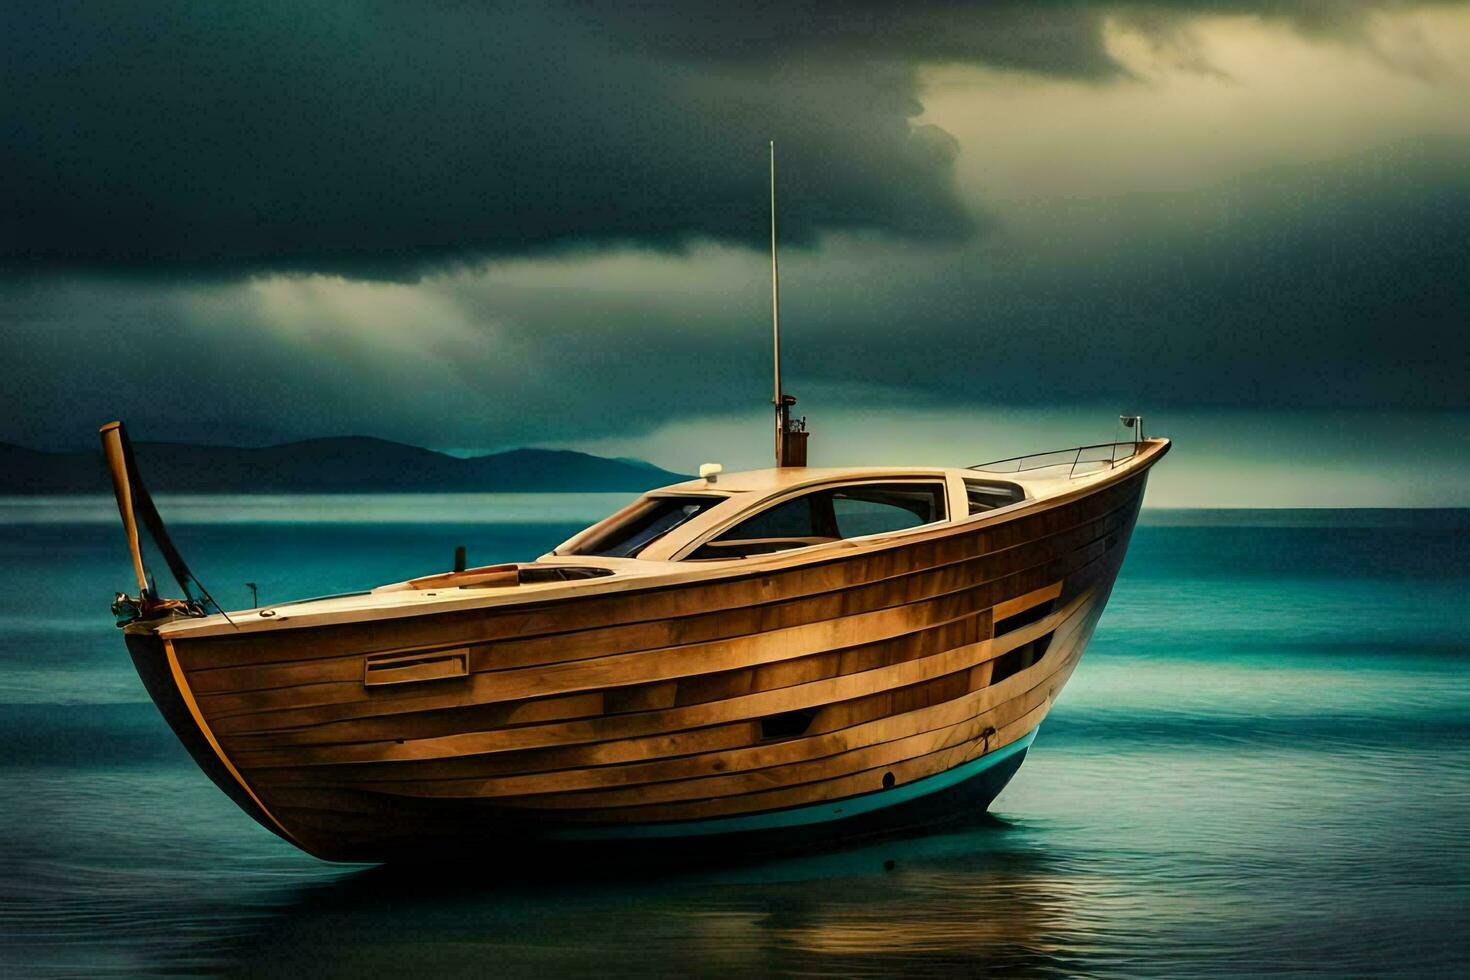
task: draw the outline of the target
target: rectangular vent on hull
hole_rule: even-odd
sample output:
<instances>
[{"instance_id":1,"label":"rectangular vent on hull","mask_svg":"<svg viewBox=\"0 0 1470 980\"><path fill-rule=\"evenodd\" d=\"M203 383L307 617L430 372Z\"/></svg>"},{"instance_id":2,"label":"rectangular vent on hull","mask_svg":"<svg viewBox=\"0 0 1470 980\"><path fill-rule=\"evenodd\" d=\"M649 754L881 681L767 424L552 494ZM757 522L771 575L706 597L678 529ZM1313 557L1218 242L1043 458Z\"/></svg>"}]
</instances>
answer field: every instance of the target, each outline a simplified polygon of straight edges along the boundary
<instances>
[{"instance_id":1,"label":"rectangular vent on hull","mask_svg":"<svg viewBox=\"0 0 1470 980\"><path fill-rule=\"evenodd\" d=\"M999 637L1020 628L1037 622L1044 618L1053 610L1054 600L1047 600L1025 610L995 622L992 636Z\"/></svg>"},{"instance_id":2,"label":"rectangular vent on hull","mask_svg":"<svg viewBox=\"0 0 1470 980\"><path fill-rule=\"evenodd\" d=\"M368 687L467 677L468 648L460 648L453 650L365 659L363 685Z\"/></svg>"},{"instance_id":3,"label":"rectangular vent on hull","mask_svg":"<svg viewBox=\"0 0 1470 980\"><path fill-rule=\"evenodd\" d=\"M990 682L992 686L1039 662L1044 656L1053 634L1047 634L1003 655L994 661Z\"/></svg>"},{"instance_id":4,"label":"rectangular vent on hull","mask_svg":"<svg viewBox=\"0 0 1470 980\"><path fill-rule=\"evenodd\" d=\"M796 737L805 733L811 725L817 713L818 708L810 707L761 718L761 731L762 739L776 739Z\"/></svg>"}]
</instances>

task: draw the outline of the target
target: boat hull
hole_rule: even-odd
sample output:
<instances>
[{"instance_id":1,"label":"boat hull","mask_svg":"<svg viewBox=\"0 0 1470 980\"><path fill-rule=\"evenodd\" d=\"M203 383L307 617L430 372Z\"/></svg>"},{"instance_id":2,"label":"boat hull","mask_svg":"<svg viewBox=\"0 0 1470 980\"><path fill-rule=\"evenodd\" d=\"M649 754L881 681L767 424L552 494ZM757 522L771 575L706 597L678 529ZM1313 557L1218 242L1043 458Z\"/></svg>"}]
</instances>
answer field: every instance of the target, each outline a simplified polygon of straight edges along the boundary
<instances>
[{"instance_id":1,"label":"boat hull","mask_svg":"<svg viewBox=\"0 0 1470 980\"><path fill-rule=\"evenodd\" d=\"M1085 492L994 520L960 523L910 541L740 575L563 599L402 618L196 638L131 626L128 645L150 694L204 771L258 822L318 857L362 861L467 857L507 845L706 845L767 851L862 835L984 809L1018 768L1042 720L1079 660L1119 571L1142 499L1146 465ZM374 664L419 671L403 683L371 684Z\"/></svg>"}]
</instances>

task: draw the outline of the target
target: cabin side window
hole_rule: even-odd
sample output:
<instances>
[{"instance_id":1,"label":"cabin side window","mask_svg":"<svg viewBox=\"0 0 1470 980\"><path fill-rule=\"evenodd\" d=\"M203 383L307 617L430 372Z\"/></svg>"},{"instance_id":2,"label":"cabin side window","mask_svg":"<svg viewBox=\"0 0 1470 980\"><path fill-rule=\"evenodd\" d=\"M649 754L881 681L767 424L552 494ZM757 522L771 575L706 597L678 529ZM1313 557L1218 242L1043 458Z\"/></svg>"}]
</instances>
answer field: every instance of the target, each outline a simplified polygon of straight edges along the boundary
<instances>
[{"instance_id":1,"label":"cabin side window","mask_svg":"<svg viewBox=\"0 0 1470 980\"><path fill-rule=\"evenodd\" d=\"M558 552L559 554L610 557L633 557L650 544L707 510L724 501L725 497L711 496L685 497L648 497L620 520L575 546Z\"/></svg>"},{"instance_id":2,"label":"cabin side window","mask_svg":"<svg viewBox=\"0 0 1470 980\"><path fill-rule=\"evenodd\" d=\"M942 482L865 484L817 490L786 500L741 522L696 549L688 558L696 560L740 558L827 543L845 538L908 529L945 519L945 488Z\"/></svg>"},{"instance_id":3,"label":"cabin side window","mask_svg":"<svg viewBox=\"0 0 1470 980\"><path fill-rule=\"evenodd\" d=\"M1007 506L1025 500L1025 494L1022 488L1016 484L1000 481L986 481L965 479L964 482L971 515Z\"/></svg>"},{"instance_id":4,"label":"cabin side window","mask_svg":"<svg viewBox=\"0 0 1470 980\"><path fill-rule=\"evenodd\" d=\"M831 501L839 537L846 538L900 530L923 525L944 519L944 487L937 484L894 484L845 487L831 492Z\"/></svg>"}]
</instances>

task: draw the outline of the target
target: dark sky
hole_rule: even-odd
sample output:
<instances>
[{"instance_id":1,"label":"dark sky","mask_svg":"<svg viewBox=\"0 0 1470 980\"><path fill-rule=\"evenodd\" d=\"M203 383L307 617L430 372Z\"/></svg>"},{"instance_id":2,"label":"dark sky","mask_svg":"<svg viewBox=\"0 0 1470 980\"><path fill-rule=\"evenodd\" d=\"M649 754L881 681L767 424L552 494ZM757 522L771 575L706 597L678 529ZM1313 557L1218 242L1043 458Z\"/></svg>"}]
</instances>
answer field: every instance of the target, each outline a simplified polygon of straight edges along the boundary
<instances>
[{"instance_id":1,"label":"dark sky","mask_svg":"<svg viewBox=\"0 0 1470 980\"><path fill-rule=\"evenodd\" d=\"M0 440L54 447L89 446L96 423L123 416L141 437L254 444L324 434L366 433L449 449L556 443L642 454L670 466L751 415L750 434L726 453L741 462L765 446L758 411L769 390L765 140L778 141L788 380L812 415L847 433L880 415L935 432L961 417L1020 411L1039 439L1051 420L1138 410L1187 422L1199 448L1226 452L1217 433L1248 417L1269 440L1300 445L1334 418L1394 420L1385 432L1451 433L1449 480L1469 468L1470 369L1470 5L1451 3L1219 2L998 4L258 2L9 4L0 15L0 317L7 361L0 388ZM896 435L841 442L848 457L939 443Z\"/></svg>"}]
</instances>

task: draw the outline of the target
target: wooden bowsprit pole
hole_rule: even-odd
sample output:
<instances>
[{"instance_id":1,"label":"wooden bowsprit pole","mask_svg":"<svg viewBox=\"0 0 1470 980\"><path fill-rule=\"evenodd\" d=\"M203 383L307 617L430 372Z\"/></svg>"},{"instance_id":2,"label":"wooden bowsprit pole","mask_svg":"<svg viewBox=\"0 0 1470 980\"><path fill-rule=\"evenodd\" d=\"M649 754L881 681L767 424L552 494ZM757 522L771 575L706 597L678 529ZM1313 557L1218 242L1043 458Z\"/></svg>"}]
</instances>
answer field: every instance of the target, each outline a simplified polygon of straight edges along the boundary
<instances>
[{"instance_id":1,"label":"wooden bowsprit pole","mask_svg":"<svg viewBox=\"0 0 1470 980\"><path fill-rule=\"evenodd\" d=\"M122 423L115 420L101 427L99 433L115 492L140 590L140 606L144 614L159 606L159 597L154 594L141 553L140 524L154 542L186 598L187 603L170 602L202 610L207 601L233 626L229 616L192 573L174 544L138 472L130 440Z\"/></svg>"},{"instance_id":2,"label":"wooden bowsprit pole","mask_svg":"<svg viewBox=\"0 0 1470 980\"><path fill-rule=\"evenodd\" d=\"M146 571L143 562L127 462L127 452L122 422L115 421L102 426L99 431L103 450L113 486L139 588L140 597L146 597L149 587Z\"/></svg>"}]
</instances>

